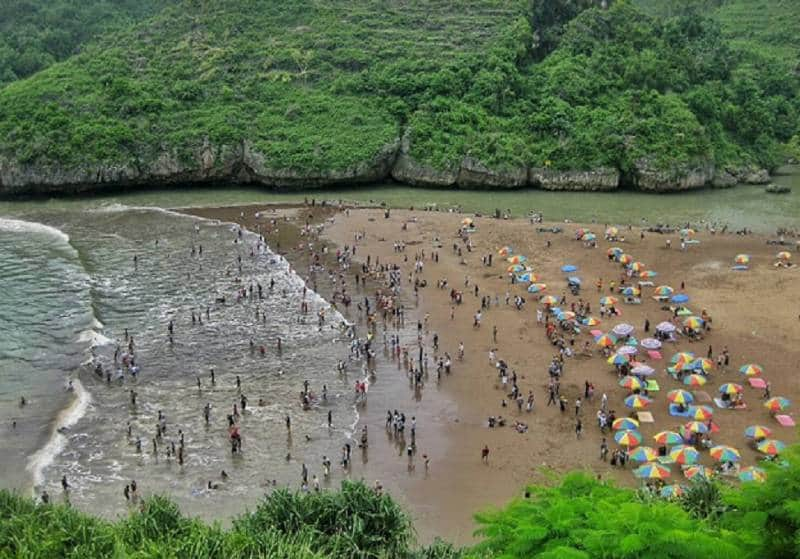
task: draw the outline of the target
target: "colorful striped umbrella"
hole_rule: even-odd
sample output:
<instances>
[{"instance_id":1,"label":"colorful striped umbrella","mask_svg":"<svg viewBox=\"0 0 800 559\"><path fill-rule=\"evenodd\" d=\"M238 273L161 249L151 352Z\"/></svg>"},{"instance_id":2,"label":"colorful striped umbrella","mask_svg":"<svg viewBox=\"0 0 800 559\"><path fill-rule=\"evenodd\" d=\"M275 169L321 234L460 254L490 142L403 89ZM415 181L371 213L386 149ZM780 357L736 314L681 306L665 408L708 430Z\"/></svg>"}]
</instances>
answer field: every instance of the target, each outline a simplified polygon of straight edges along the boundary
<instances>
[{"instance_id":1,"label":"colorful striped umbrella","mask_svg":"<svg viewBox=\"0 0 800 559\"><path fill-rule=\"evenodd\" d=\"M639 462L650 462L656 460L658 456L656 452L653 448L645 446L641 446L632 451L629 455L630 459Z\"/></svg>"},{"instance_id":2,"label":"colorful striped umbrella","mask_svg":"<svg viewBox=\"0 0 800 559\"><path fill-rule=\"evenodd\" d=\"M564 311L557 314L557 317L561 320L568 321L577 319L576 318L576 313L571 311Z\"/></svg>"},{"instance_id":3,"label":"colorful striped umbrella","mask_svg":"<svg viewBox=\"0 0 800 559\"><path fill-rule=\"evenodd\" d=\"M627 407L635 409L643 409L652 403L652 399L641 395L635 394L625 398L624 402Z\"/></svg>"},{"instance_id":4,"label":"colorful striped umbrella","mask_svg":"<svg viewBox=\"0 0 800 559\"><path fill-rule=\"evenodd\" d=\"M666 285L662 285L655 288L654 293L656 296L663 297L669 297L674 293L674 289L670 286Z\"/></svg>"},{"instance_id":5,"label":"colorful striped umbrella","mask_svg":"<svg viewBox=\"0 0 800 559\"><path fill-rule=\"evenodd\" d=\"M631 418L623 417L615 419L612 424L612 428L616 431L621 430L637 430L639 427L639 422Z\"/></svg>"},{"instance_id":6,"label":"colorful striped umbrella","mask_svg":"<svg viewBox=\"0 0 800 559\"><path fill-rule=\"evenodd\" d=\"M744 375L748 377L757 377L763 375L763 369L760 365L754 364L747 364L740 367L739 372Z\"/></svg>"},{"instance_id":7,"label":"colorful striped umbrella","mask_svg":"<svg viewBox=\"0 0 800 559\"><path fill-rule=\"evenodd\" d=\"M527 257L523 255L515 255L508 258L507 261L512 264L521 264L527 261Z\"/></svg>"},{"instance_id":8,"label":"colorful striped umbrella","mask_svg":"<svg viewBox=\"0 0 800 559\"><path fill-rule=\"evenodd\" d=\"M596 345L603 347L610 347L616 344L617 341L615 337L607 334L597 337L595 340Z\"/></svg>"},{"instance_id":9,"label":"colorful striped umbrella","mask_svg":"<svg viewBox=\"0 0 800 559\"><path fill-rule=\"evenodd\" d=\"M629 268L635 272L640 272L646 269L646 265L643 262L637 261L630 264Z\"/></svg>"},{"instance_id":10,"label":"colorful striped umbrella","mask_svg":"<svg viewBox=\"0 0 800 559\"><path fill-rule=\"evenodd\" d=\"M539 301L543 304L549 306L555 305L558 304L558 298L552 295L547 295L542 297L541 297Z\"/></svg>"},{"instance_id":11,"label":"colorful striped umbrella","mask_svg":"<svg viewBox=\"0 0 800 559\"><path fill-rule=\"evenodd\" d=\"M670 362L674 364L683 363L689 363L691 362L696 358L692 352L678 352L671 357Z\"/></svg>"},{"instance_id":12,"label":"colorful striped umbrella","mask_svg":"<svg viewBox=\"0 0 800 559\"><path fill-rule=\"evenodd\" d=\"M706 358L697 358L688 365L690 369L707 373L713 370L714 366L713 360Z\"/></svg>"},{"instance_id":13,"label":"colorful striped umbrella","mask_svg":"<svg viewBox=\"0 0 800 559\"><path fill-rule=\"evenodd\" d=\"M692 374L684 377L683 381L684 385L696 387L706 385L707 380L704 376L697 374Z\"/></svg>"},{"instance_id":14,"label":"colorful striped umbrella","mask_svg":"<svg viewBox=\"0 0 800 559\"><path fill-rule=\"evenodd\" d=\"M678 433L673 431L662 431L654 436L655 441L659 444L667 446L682 444L684 441L683 437Z\"/></svg>"},{"instance_id":15,"label":"colorful striped umbrella","mask_svg":"<svg viewBox=\"0 0 800 559\"><path fill-rule=\"evenodd\" d=\"M741 265L745 265L749 264L750 260L750 256L746 254L738 254L735 258L735 263Z\"/></svg>"},{"instance_id":16,"label":"colorful striped umbrella","mask_svg":"<svg viewBox=\"0 0 800 559\"><path fill-rule=\"evenodd\" d=\"M633 261L633 257L628 254L621 254L618 258L618 262L619 262L624 266L625 266L629 264Z\"/></svg>"},{"instance_id":17,"label":"colorful striped umbrella","mask_svg":"<svg viewBox=\"0 0 800 559\"><path fill-rule=\"evenodd\" d=\"M501 256L509 256L514 253L512 248L508 246L504 246L498 250L498 255Z\"/></svg>"},{"instance_id":18,"label":"colorful striped umbrella","mask_svg":"<svg viewBox=\"0 0 800 559\"><path fill-rule=\"evenodd\" d=\"M509 275L517 273L524 272L525 270L524 266L520 264L513 264L509 266L508 265L507 271Z\"/></svg>"},{"instance_id":19,"label":"colorful striped umbrella","mask_svg":"<svg viewBox=\"0 0 800 559\"><path fill-rule=\"evenodd\" d=\"M622 289L621 293L625 296L637 297L641 295L641 291L638 287L629 286Z\"/></svg>"},{"instance_id":20,"label":"colorful striped umbrella","mask_svg":"<svg viewBox=\"0 0 800 559\"><path fill-rule=\"evenodd\" d=\"M773 412L782 411L786 410L792 404L787 398L783 397L772 397L765 402L764 405L766 408Z\"/></svg>"},{"instance_id":21,"label":"colorful striped umbrella","mask_svg":"<svg viewBox=\"0 0 800 559\"><path fill-rule=\"evenodd\" d=\"M764 439L772 435L772 431L767 427L759 425L751 425L746 428L744 432L745 437L759 440L760 439Z\"/></svg>"},{"instance_id":22,"label":"colorful striped umbrella","mask_svg":"<svg viewBox=\"0 0 800 559\"><path fill-rule=\"evenodd\" d=\"M696 233L694 229L688 228L684 228L679 231L681 237L690 237L694 235Z\"/></svg>"},{"instance_id":23,"label":"colorful striped umbrella","mask_svg":"<svg viewBox=\"0 0 800 559\"><path fill-rule=\"evenodd\" d=\"M757 444L757 449L761 452L768 455L773 456L780 454L784 450L786 446L784 442L774 439L767 439Z\"/></svg>"},{"instance_id":24,"label":"colorful striped umbrella","mask_svg":"<svg viewBox=\"0 0 800 559\"><path fill-rule=\"evenodd\" d=\"M628 375L619 380L619 385L622 387L627 389L631 391L641 390L643 386L641 381L637 378L633 376Z\"/></svg>"},{"instance_id":25,"label":"colorful striped umbrella","mask_svg":"<svg viewBox=\"0 0 800 559\"><path fill-rule=\"evenodd\" d=\"M766 481L767 474L763 469L751 466L743 469L739 473L739 479L744 482L748 482L752 481L757 482L762 482Z\"/></svg>"},{"instance_id":26,"label":"colorful striped umbrella","mask_svg":"<svg viewBox=\"0 0 800 559\"><path fill-rule=\"evenodd\" d=\"M619 230L616 226L611 226L606 229L605 234L606 237L615 237L619 234Z\"/></svg>"},{"instance_id":27,"label":"colorful striped umbrella","mask_svg":"<svg viewBox=\"0 0 800 559\"><path fill-rule=\"evenodd\" d=\"M691 465L697 463L700 457L699 452L694 447L683 445L672 449L669 455L670 460L681 465Z\"/></svg>"},{"instance_id":28,"label":"colorful striped umbrella","mask_svg":"<svg viewBox=\"0 0 800 559\"><path fill-rule=\"evenodd\" d=\"M689 329L694 330L699 330L703 327L704 321L700 317L694 316L688 316L683 322L683 326Z\"/></svg>"},{"instance_id":29,"label":"colorful striped umbrella","mask_svg":"<svg viewBox=\"0 0 800 559\"><path fill-rule=\"evenodd\" d=\"M707 467L699 465L691 466L684 469L684 474L687 479L702 478L706 479L710 479L714 476L713 470Z\"/></svg>"},{"instance_id":30,"label":"colorful striped umbrella","mask_svg":"<svg viewBox=\"0 0 800 559\"><path fill-rule=\"evenodd\" d=\"M661 498L675 498L684 495L685 491L683 487L677 484L673 484L671 485L667 485L661 488L660 493Z\"/></svg>"},{"instance_id":31,"label":"colorful striped umbrella","mask_svg":"<svg viewBox=\"0 0 800 559\"><path fill-rule=\"evenodd\" d=\"M709 427L704 423L700 421L691 421L686 423L684 427L688 431L694 433L699 433L703 434L709 432Z\"/></svg>"},{"instance_id":32,"label":"colorful striped umbrella","mask_svg":"<svg viewBox=\"0 0 800 559\"><path fill-rule=\"evenodd\" d=\"M616 305L618 302L618 298L617 298L613 296L605 296L600 299L600 305L608 306L611 305Z\"/></svg>"},{"instance_id":33,"label":"colorful striped umbrella","mask_svg":"<svg viewBox=\"0 0 800 559\"><path fill-rule=\"evenodd\" d=\"M622 446L630 448L637 446L642 443L642 434L635 430L620 430L615 433L614 436L615 441Z\"/></svg>"},{"instance_id":34,"label":"colorful striped umbrella","mask_svg":"<svg viewBox=\"0 0 800 559\"><path fill-rule=\"evenodd\" d=\"M719 387L718 391L722 394L727 394L732 395L741 393L743 390L743 386L735 383L725 383Z\"/></svg>"},{"instance_id":35,"label":"colorful striped umbrella","mask_svg":"<svg viewBox=\"0 0 800 559\"><path fill-rule=\"evenodd\" d=\"M703 405L698 406L691 406L688 411L690 417L695 420L700 421L707 421L713 417L713 409L709 406Z\"/></svg>"},{"instance_id":36,"label":"colorful striped umbrella","mask_svg":"<svg viewBox=\"0 0 800 559\"><path fill-rule=\"evenodd\" d=\"M601 322L600 320L594 317L588 316L590 317L587 317L582 320L582 324L586 326L595 326L600 324Z\"/></svg>"},{"instance_id":37,"label":"colorful striped umbrella","mask_svg":"<svg viewBox=\"0 0 800 559\"><path fill-rule=\"evenodd\" d=\"M738 462L741 458L741 453L736 449L726 445L719 445L711 448L710 451L710 455L719 462Z\"/></svg>"},{"instance_id":38,"label":"colorful striped umbrella","mask_svg":"<svg viewBox=\"0 0 800 559\"><path fill-rule=\"evenodd\" d=\"M639 273L639 277L642 279L650 279L654 278L658 275L656 271L650 270L644 270Z\"/></svg>"},{"instance_id":39,"label":"colorful striped umbrella","mask_svg":"<svg viewBox=\"0 0 800 559\"><path fill-rule=\"evenodd\" d=\"M681 389L675 389L669 391L667 395L668 401L678 404L685 404L683 405L691 404L694 400L694 396L689 392L685 390Z\"/></svg>"},{"instance_id":40,"label":"colorful striped umbrella","mask_svg":"<svg viewBox=\"0 0 800 559\"><path fill-rule=\"evenodd\" d=\"M621 248L617 247L612 247L607 250L607 255L616 258L625 252Z\"/></svg>"},{"instance_id":41,"label":"colorful striped umbrella","mask_svg":"<svg viewBox=\"0 0 800 559\"><path fill-rule=\"evenodd\" d=\"M583 239L585 241L595 241L597 237L594 233L588 232L584 234Z\"/></svg>"},{"instance_id":42,"label":"colorful striped umbrella","mask_svg":"<svg viewBox=\"0 0 800 559\"><path fill-rule=\"evenodd\" d=\"M671 476L671 470L663 465L654 462L652 463L645 464L635 469L633 473L637 477L647 479L665 479Z\"/></svg>"},{"instance_id":43,"label":"colorful striped umbrella","mask_svg":"<svg viewBox=\"0 0 800 559\"><path fill-rule=\"evenodd\" d=\"M534 283L530 285L529 285L527 289L528 293L541 293L547 290L547 285L543 283Z\"/></svg>"},{"instance_id":44,"label":"colorful striped umbrella","mask_svg":"<svg viewBox=\"0 0 800 559\"><path fill-rule=\"evenodd\" d=\"M789 252L785 251L781 251L776 254L776 258L786 261L790 260L792 256Z\"/></svg>"}]
</instances>

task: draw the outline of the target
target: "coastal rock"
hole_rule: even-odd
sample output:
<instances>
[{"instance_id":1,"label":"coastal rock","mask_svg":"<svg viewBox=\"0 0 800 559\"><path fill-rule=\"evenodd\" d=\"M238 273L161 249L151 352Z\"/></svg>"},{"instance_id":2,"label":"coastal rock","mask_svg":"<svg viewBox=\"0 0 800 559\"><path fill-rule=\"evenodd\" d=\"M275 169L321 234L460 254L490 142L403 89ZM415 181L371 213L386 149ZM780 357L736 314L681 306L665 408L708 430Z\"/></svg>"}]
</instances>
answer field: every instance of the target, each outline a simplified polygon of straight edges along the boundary
<instances>
[{"instance_id":1,"label":"coastal rock","mask_svg":"<svg viewBox=\"0 0 800 559\"><path fill-rule=\"evenodd\" d=\"M90 190L102 185L128 184L135 182L140 173L136 165L123 163L115 164L82 165L66 166L51 164L23 164L0 157L0 194L11 195L58 193Z\"/></svg>"},{"instance_id":2,"label":"coastal rock","mask_svg":"<svg viewBox=\"0 0 800 559\"><path fill-rule=\"evenodd\" d=\"M617 169L606 167L601 167L588 171L559 171L542 168L529 168L529 184L548 190L602 191L614 190L619 187L621 175Z\"/></svg>"},{"instance_id":3,"label":"coastal rock","mask_svg":"<svg viewBox=\"0 0 800 559\"><path fill-rule=\"evenodd\" d=\"M658 169L646 160L640 160L636 165L636 171L634 177L634 184L639 190L657 192L679 191L702 188L711 184L715 175L715 165L709 161L701 162L693 166L681 166L666 170Z\"/></svg>"},{"instance_id":4,"label":"coastal rock","mask_svg":"<svg viewBox=\"0 0 800 559\"><path fill-rule=\"evenodd\" d=\"M390 175L397 181L415 186L451 187L455 185L458 177L458 169L452 168L440 170L420 162L410 155L410 142L408 130L403 136L399 152Z\"/></svg>"},{"instance_id":5,"label":"coastal rock","mask_svg":"<svg viewBox=\"0 0 800 559\"><path fill-rule=\"evenodd\" d=\"M770 183L771 179L769 173L766 169L752 168L745 168L740 175L740 181L746 184L757 185L765 185Z\"/></svg>"},{"instance_id":6,"label":"coastal rock","mask_svg":"<svg viewBox=\"0 0 800 559\"><path fill-rule=\"evenodd\" d=\"M526 167L522 167L502 169L491 169L483 164L479 161L470 157L465 157L462 161L457 177L457 185L463 188L497 187L506 188L518 188L526 186L528 182L528 171Z\"/></svg>"},{"instance_id":7,"label":"coastal rock","mask_svg":"<svg viewBox=\"0 0 800 559\"><path fill-rule=\"evenodd\" d=\"M739 183L738 173L734 170L732 170L725 168L727 169L718 169L714 175L712 182L712 187L717 188L729 188L734 186Z\"/></svg>"}]
</instances>

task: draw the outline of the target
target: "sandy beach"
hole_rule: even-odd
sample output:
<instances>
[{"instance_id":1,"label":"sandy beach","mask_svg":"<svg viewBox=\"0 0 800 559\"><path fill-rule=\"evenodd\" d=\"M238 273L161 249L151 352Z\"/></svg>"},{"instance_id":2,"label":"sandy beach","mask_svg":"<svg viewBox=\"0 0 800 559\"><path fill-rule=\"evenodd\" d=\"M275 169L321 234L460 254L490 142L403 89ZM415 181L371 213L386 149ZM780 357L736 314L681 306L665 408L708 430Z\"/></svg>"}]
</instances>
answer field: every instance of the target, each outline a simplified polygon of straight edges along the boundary
<instances>
[{"instance_id":1,"label":"sandy beach","mask_svg":"<svg viewBox=\"0 0 800 559\"><path fill-rule=\"evenodd\" d=\"M410 469L395 447L380 436L369 446L372 465L367 475L383 470L381 477L395 481L386 485L403 493L399 496L413 514L421 539L428 540L435 534L464 544L472 539L474 513L521 494L527 482L547 482L552 476L572 469L586 469L620 484L639 485L630 462L623 470L600 460L600 445L604 435L611 450L618 448L612 432L602 435L595 419L602 393L619 418L631 414L623 399L631 393L619 385L614 367L606 363L588 330L609 331L620 322L635 326L634 336L641 339L651 334L653 326L672 317L652 296L652 288L642 288L641 305L624 304L620 295L620 317L605 317L598 326L582 328L575 338L574 350L591 341L592 357L567 357L561 382L561 394L569 400L565 412L548 405L548 365L558 351L546 337L544 326L536 323L539 296L525 292L527 284L511 285L506 268L510 265L497 252L504 245L525 256L540 282L547 284L546 294L567 298L567 307L579 299L590 302L593 316L599 317L599 297L610 295L610 282L620 283L621 264L608 260L605 250L616 245L658 274L652 281L679 290L682 281L690 300L687 306L698 315L705 309L714 320L702 341L665 342L662 359L643 361L654 368L659 387L649 408L655 422L641 424L645 445L657 447L651 436L662 430L674 430L689 419L669 416L666 392L675 388L693 390L698 403L713 406L713 421L720 428L712 435L713 444L728 444L742 451L741 466L755 465L762 456L749 443L742 432L749 425L766 425L780 441L795 443L795 429L781 427L763 406L763 390L751 388L738 370L743 363L760 363L773 395L796 399L800 384L795 373L800 362L800 351L793 342L800 334L798 267L775 268L776 253L786 248L767 245L766 238L700 231L693 238L699 242L682 250L679 235L644 234L638 228L623 228L624 242L604 242L605 224L583 224L598 236L597 248L588 248L573 235L579 224L532 224L522 219L475 218L470 252L456 235L466 215L393 209L386 219L382 209L352 209L311 213L325 224L322 240L329 245L327 265L333 266L334 247L357 246L354 260L398 264L403 278L401 300L407 308L406 329L427 317L426 347L438 333L440 352L448 352L454 359L453 372L437 384L433 365L425 389L424 397L416 399L412 390L388 390L372 395L360 423L381 434L387 407L417 414L420 424L415 470ZM697 390L684 386L664 372L674 352L691 351L704 358L710 345L714 359L727 347L731 363L725 370L711 370L707 384ZM500 407L505 395L488 352L496 347L496 356L516 372L521 394L535 393L534 411L517 411L517 406ZM255 231L269 215L255 216L264 207L218 208L191 211L197 215L238 222ZM742 384L747 410L719 409L706 395L717 398L719 385L729 382ZM301 271L307 264L308 248L299 237L282 238L280 250ZM593 383L595 397L583 402L581 439L576 438L575 398L583 398L585 382ZM415 297L408 277L414 271L415 255L423 256L424 268L418 276L428 282ZM584 287L577 297L567 291L566 275L579 275ZM280 216L302 225L310 210L283 210ZM747 271L733 271L734 257L742 252L752 257ZM491 296L490 308L484 310L480 329L472 325L483 296ZM487 417L502 415L509 421L504 428L487 428ZM381 379L385 386L409 386L404 373L398 369L394 385ZM373 296L375 286L355 291L354 301ZM451 305L450 288L463 291L463 304ZM504 300L521 294L527 303L519 310ZM422 474L420 452L430 455L430 470ZM537 227L562 227L562 234L538 233ZM512 426L516 419L529 425L526 433L519 433ZM672 465L672 479L683 482L680 466ZM702 464L714 466L708 451L701 451ZM560 270L566 263L577 267L577 273L566 274ZM481 448L490 447L488 464L481 462ZM464 361L457 360L459 342L465 347ZM447 289L437 289L437 281L447 279ZM494 255L489 267L481 260L489 254ZM406 244L403 252L396 252L394 243ZM645 320L651 324L651 333L643 332ZM493 327L497 328L497 342L493 340ZM453 244L463 249L460 257Z\"/></svg>"}]
</instances>

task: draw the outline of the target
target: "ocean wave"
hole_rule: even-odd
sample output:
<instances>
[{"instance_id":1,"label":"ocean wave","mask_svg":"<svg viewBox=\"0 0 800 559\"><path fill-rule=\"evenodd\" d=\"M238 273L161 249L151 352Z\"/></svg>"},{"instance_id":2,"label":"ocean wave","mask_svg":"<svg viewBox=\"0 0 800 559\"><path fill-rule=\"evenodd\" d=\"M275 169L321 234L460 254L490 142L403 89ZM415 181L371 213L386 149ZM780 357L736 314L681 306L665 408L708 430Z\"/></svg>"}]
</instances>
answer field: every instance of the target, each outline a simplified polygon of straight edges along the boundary
<instances>
[{"instance_id":1,"label":"ocean wave","mask_svg":"<svg viewBox=\"0 0 800 559\"><path fill-rule=\"evenodd\" d=\"M62 410L56 419L50 439L42 448L29 457L26 469L31 473L34 487L39 487L45 482L44 473L45 469L49 467L66 446L67 437L61 432L73 426L87 413L91 400L91 394L86 390L78 379L73 379L73 390L75 397L69 406Z\"/></svg>"},{"instance_id":2,"label":"ocean wave","mask_svg":"<svg viewBox=\"0 0 800 559\"><path fill-rule=\"evenodd\" d=\"M70 238L66 233L55 227L41 223L9 218L0 218L0 231L12 233L24 233L43 234L59 240L74 250L76 250L70 244Z\"/></svg>"}]
</instances>

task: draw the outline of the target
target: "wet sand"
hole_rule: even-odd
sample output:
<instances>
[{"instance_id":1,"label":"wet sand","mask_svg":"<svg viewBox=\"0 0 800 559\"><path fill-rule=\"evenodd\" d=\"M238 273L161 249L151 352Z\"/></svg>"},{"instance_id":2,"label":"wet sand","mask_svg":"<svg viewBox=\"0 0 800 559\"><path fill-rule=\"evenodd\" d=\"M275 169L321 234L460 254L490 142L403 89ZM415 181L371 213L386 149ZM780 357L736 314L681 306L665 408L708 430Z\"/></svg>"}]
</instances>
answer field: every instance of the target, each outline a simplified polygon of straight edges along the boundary
<instances>
[{"instance_id":1,"label":"wet sand","mask_svg":"<svg viewBox=\"0 0 800 559\"><path fill-rule=\"evenodd\" d=\"M713 318L712 329L703 341L665 344L662 361L652 362L660 388L651 407L656 423L641 426L646 445L653 446L652 435L687 421L667 415L666 391L681 386L663 371L672 353L683 349L704 357L710 344L716 356L727 345L732 360L727 372L713 371L703 391L714 397L723 382L743 383L748 410L722 410L715 408L714 419L721 431L713 436L714 444L729 444L741 450L743 466L755 464L759 454L750 448L742 432L747 425L762 424L772 428L775 437L788 443L796 442L795 429L780 427L762 405L762 390L751 389L737 370L743 363L761 363L774 396L799 397L800 383L795 372L800 364L800 351L793 342L800 334L798 268L776 269L773 265L778 247L766 245L764 237L697 233L700 243L681 251L678 235L646 234L642 241L638 228L623 230L624 244L602 241L603 225L588 226L599 236L598 249L589 249L573 238L578 225L555 224L565 229L562 234L540 234L528 221L476 218L472 252L463 251L464 265L452 249L463 215L393 209L388 220L380 209L352 209L349 216L325 209L325 239L338 246L353 244L353 231L365 231L366 237L357 243L357 260L370 256L402 267L406 305L413 309L413 294L407 282L417 252L439 250L439 263L426 259L423 275L429 284L420 291L416 316L429 315L428 345L433 332L438 332L442 350L456 356L459 340L466 346L464 362L454 361L454 372L437 387L432 379L419 403L408 390L369 399L368 412L360 419L374 434L383 433L384 402L399 409L415 409L421 425L420 448L431 456L430 473L407 472L406 462L386 440L371 441L370 462L384 469L390 490L396 486L414 516L422 541L436 535L465 544L472 539L474 513L520 494L526 482L547 482L555 474L583 468L624 485L638 485L630 470L614 468L598 459L601 434L594 419L602 393L607 393L610 407L620 416L629 414L622 401L629 392L618 386L616 373L595 350L592 358L568 358L560 389L570 402L564 414L554 406L547 407L547 367L556 350L536 321L537 296L526 293L523 284L511 285L498 249L506 244L514 247L516 254L525 254L551 295L567 294L568 304L578 299L566 292L566 275L559 270L566 263L577 265L585 286L580 296L590 302L597 317L599 297L609 294L609 281L618 282L622 268L605 257L608 246L619 246L660 275L652 281L677 287L684 280L692 311L707 310ZM492 346L517 374L523 395L533 390L537 401L533 413L518 413L515 405L501 409L502 392L487 353ZM671 315L644 291L641 305L619 304L623 316L604 320L597 328L606 332L622 321L633 324L640 339L645 318L654 326ZM191 212L256 228L255 207L195 210ZM582 396L586 379L595 385L595 399L583 404L583 438L576 440L574 400ZM511 427L488 429L487 416L498 415L527 422L529 431L521 435ZM492 295L492 307L484 313L482 328L474 329L471 321L483 295ZM464 291L464 303L456 307L454 320L450 320L449 286ZM748 253L753 257L748 272L731 271L735 254ZM505 293L524 295L527 303L522 311L504 303ZM484 443L491 449L488 466L480 461ZM481 256L493 253L493 267L481 266ZM576 341L576 349L590 338L586 327ZM393 241L405 241L405 253L393 252ZM674 481L684 481L678 466L672 466ZM447 277L448 289L436 289L436 281ZM492 326L498 327L498 342L492 342ZM710 457L703 451L702 463L712 465ZM476 298L471 290L476 282L481 291ZM603 277L602 294L594 285ZM665 239L672 238L672 249L665 248ZM608 433L609 448L618 448ZM465 275L470 277L470 288L464 288ZM500 305L495 308L494 295L499 295ZM294 250L285 254L292 262Z\"/></svg>"}]
</instances>

